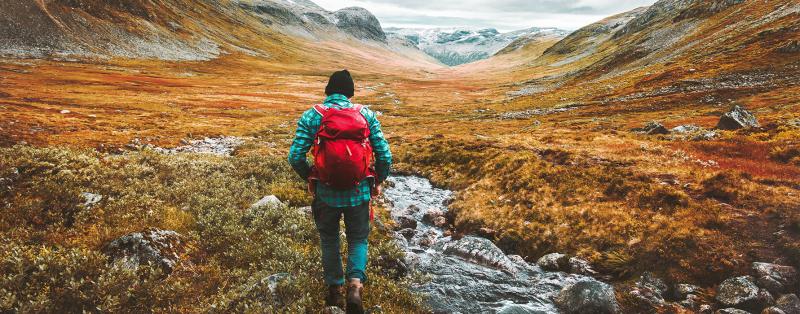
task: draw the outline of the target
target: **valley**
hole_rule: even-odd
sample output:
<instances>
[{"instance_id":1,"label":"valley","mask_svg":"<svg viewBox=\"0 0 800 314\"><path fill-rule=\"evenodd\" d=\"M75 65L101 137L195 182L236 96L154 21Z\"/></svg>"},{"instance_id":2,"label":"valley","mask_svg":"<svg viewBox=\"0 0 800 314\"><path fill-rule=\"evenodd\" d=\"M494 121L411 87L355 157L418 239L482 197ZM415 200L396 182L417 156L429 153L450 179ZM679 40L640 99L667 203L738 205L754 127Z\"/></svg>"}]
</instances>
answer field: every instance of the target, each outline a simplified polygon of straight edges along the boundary
<instances>
[{"instance_id":1,"label":"valley","mask_svg":"<svg viewBox=\"0 0 800 314\"><path fill-rule=\"evenodd\" d=\"M38 263L57 270L37 272L38 279L3 275L2 292L16 297L0 299L0 312L26 304L34 312L73 303L76 310L100 304L110 311L136 310L137 298L155 299L155 311L196 312L216 306L223 311L246 311L251 305L294 312L321 310L322 285L318 270L312 222L294 210L311 202L285 161L299 115L322 99L327 76L336 69L349 68L357 81L355 101L377 111L395 156L397 174L421 176L453 192L442 233L454 239L484 238L533 267L552 252L586 261L595 272L587 276L612 285L623 313L692 313L738 306L754 313L775 304L729 304L719 299L720 284L730 278L752 274L755 261L800 267L800 6L794 1L659 1L652 6L613 16L568 34L516 36L475 61L451 68L382 28L370 13L356 9L329 12L307 1L166 1L161 5L139 0L121 6L99 5L90 0L60 0L51 2L9 1L0 6L0 176L4 207L0 221L2 274L16 274ZM387 203L378 215L387 227L373 236L370 259L376 264L367 302L391 313L425 312L425 298L408 289L425 281L424 274L399 274L404 256L391 240L400 230ZM138 274L108 266L103 251L109 241L151 227L185 234L186 251L178 254L185 262L163 281L150 268L138 267ZM228 156L187 153L164 154L153 148L170 148L222 137L236 138ZM758 124L731 130L718 128L719 120L736 105L754 114ZM275 195L286 206L255 213L249 206L266 195ZM98 293L106 286L123 290L137 280L135 295L126 299ZM289 273L294 281L271 288L256 283L277 273ZM85 209L82 192L107 196L92 210ZM778 290L763 288L775 297L800 292L796 282ZM38 290L41 308L21 301ZM673 293L681 283L698 287L691 293ZM63 285L47 291L48 275ZM653 289L650 277L659 278L666 289ZM62 283L86 277L92 282L81 285Z\"/></svg>"}]
</instances>

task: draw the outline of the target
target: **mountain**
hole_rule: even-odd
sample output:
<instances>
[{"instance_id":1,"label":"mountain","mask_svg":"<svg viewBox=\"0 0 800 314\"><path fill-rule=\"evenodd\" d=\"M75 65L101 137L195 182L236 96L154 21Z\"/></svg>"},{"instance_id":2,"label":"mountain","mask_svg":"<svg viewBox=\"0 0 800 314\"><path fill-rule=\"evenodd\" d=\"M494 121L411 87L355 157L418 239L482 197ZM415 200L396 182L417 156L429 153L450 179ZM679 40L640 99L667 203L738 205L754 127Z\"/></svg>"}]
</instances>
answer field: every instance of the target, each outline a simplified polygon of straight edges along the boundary
<instances>
[{"instance_id":1,"label":"mountain","mask_svg":"<svg viewBox=\"0 0 800 314\"><path fill-rule=\"evenodd\" d=\"M216 1L169 0L161 1L138 0L124 1L72 0L35 1L14 0L0 2L0 55L65 56L148 58L167 60L209 60L224 54L239 52L256 56L268 57L281 45L292 46L292 42L354 39L368 43L387 46L388 40L377 18L365 9L352 7L330 12L307 0L250 0Z\"/></svg>"},{"instance_id":2,"label":"mountain","mask_svg":"<svg viewBox=\"0 0 800 314\"><path fill-rule=\"evenodd\" d=\"M489 58L515 41L524 39L531 40L535 38L561 38L567 35L566 31L553 28L532 28L506 33L502 33L492 28L481 29L453 28L416 29L406 28L386 28L388 33L404 37L423 51L446 65L453 66L472 62ZM517 42L515 46L520 47L523 42Z\"/></svg>"}]
</instances>

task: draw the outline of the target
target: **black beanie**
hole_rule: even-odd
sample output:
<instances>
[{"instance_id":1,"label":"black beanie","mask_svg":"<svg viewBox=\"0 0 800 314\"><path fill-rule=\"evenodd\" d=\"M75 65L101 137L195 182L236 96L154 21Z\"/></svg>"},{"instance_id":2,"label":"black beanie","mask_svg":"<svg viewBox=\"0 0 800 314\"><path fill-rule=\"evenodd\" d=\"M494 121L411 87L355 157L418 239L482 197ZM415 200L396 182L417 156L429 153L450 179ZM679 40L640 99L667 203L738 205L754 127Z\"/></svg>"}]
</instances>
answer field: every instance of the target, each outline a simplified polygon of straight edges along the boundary
<instances>
[{"instance_id":1,"label":"black beanie","mask_svg":"<svg viewBox=\"0 0 800 314\"><path fill-rule=\"evenodd\" d=\"M341 94L348 98L352 98L354 94L354 83L350 73L346 70L336 72L331 76L325 91L326 95Z\"/></svg>"}]
</instances>

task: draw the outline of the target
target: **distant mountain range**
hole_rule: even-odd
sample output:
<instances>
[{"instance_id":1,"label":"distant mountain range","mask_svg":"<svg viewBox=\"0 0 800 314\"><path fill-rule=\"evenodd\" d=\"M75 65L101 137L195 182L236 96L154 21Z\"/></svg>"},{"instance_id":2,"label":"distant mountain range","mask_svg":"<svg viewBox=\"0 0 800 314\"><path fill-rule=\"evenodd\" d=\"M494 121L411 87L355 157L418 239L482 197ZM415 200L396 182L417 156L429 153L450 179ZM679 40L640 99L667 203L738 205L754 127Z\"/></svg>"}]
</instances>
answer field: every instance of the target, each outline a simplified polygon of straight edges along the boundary
<instances>
[{"instance_id":1,"label":"distant mountain range","mask_svg":"<svg viewBox=\"0 0 800 314\"><path fill-rule=\"evenodd\" d=\"M497 30L492 28L477 29L463 28L439 28L427 29L405 28L386 28L387 34L402 37L421 50L446 65L454 66L489 58L518 40L517 45L524 45L525 41L536 38L548 37L560 39L567 36L570 32L554 28L539 28L535 27L527 29L505 33L501 33Z\"/></svg>"}]
</instances>

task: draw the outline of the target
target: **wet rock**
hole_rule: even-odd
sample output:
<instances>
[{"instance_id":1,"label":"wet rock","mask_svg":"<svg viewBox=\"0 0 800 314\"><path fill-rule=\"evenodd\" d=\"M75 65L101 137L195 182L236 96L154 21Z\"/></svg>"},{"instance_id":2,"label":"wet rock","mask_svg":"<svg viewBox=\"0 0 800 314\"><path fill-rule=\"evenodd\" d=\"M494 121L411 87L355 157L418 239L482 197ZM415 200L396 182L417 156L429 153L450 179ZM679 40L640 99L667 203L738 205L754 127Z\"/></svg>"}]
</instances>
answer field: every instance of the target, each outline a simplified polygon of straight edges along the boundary
<instances>
[{"instance_id":1,"label":"wet rock","mask_svg":"<svg viewBox=\"0 0 800 314\"><path fill-rule=\"evenodd\" d=\"M436 217L433 221L433 225L439 228L444 228L447 224L447 220L445 217L439 216L441 217Z\"/></svg>"},{"instance_id":2,"label":"wet rock","mask_svg":"<svg viewBox=\"0 0 800 314\"><path fill-rule=\"evenodd\" d=\"M754 272L758 286L766 289L772 293L778 294L783 293L796 286L797 282L797 270L793 267L789 266L785 266L767 263L759 263L757 262L752 264L752 268Z\"/></svg>"},{"instance_id":3,"label":"wet rock","mask_svg":"<svg viewBox=\"0 0 800 314\"><path fill-rule=\"evenodd\" d=\"M415 269L420 262L420 257L416 253L410 252L405 252L403 261L408 268L411 269Z\"/></svg>"},{"instance_id":4,"label":"wet rock","mask_svg":"<svg viewBox=\"0 0 800 314\"><path fill-rule=\"evenodd\" d=\"M420 246L425 247L430 247L437 243L438 235L434 230L430 229L420 234L417 234L412 240L412 242L416 243Z\"/></svg>"},{"instance_id":5,"label":"wet rock","mask_svg":"<svg viewBox=\"0 0 800 314\"><path fill-rule=\"evenodd\" d=\"M497 312L497 314L538 314L543 313L540 311L535 311L525 306L517 304L513 304L504 307Z\"/></svg>"},{"instance_id":6,"label":"wet rock","mask_svg":"<svg viewBox=\"0 0 800 314\"><path fill-rule=\"evenodd\" d=\"M733 307L745 309L754 309L758 307L760 302L759 297L759 290L751 276L742 276L727 279L721 283L717 290L716 300L725 307Z\"/></svg>"},{"instance_id":7,"label":"wet rock","mask_svg":"<svg viewBox=\"0 0 800 314\"><path fill-rule=\"evenodd\" d=\"M445 212L441 210L437 209L429 209L424 215L422 221L429 224L434 225L435 225L435 220L439 218L444 218L445 214Z\"/></svg>"},{"instance_id":8,"label":"wet rock","mask_svg":"<svg viewBox=\"0 0 800 314\"><path fill-rule=\"evenodd\" d=\"M286 303L287 300L283 300L278 293L278 286L282 283L287 282L291 280L291 275L287 273L277 273L264 278L257 282L248 289L247 298L251 300L259 300L265 303L274 303L280 306Z\"/></svg>"},{"instance_id":9,"label":"wet rock","mask_svg":"<svg viewBox=\"0 0 800 314\"><path fill-rule=\"evenodd\" d=\"M670 132L664 125L656 121L652 121L647 123L644 127L640 128L633 129L634 133L635 132L643 133L649 135L666 134L669 134Z\"/></svg>"},{"instance_id":10,"label":"wet rock","mask_svg":"<svg viewBox=\"0 0 800 314\"><path fill-rule=\"evenodd\" d=\"M401 231L396 232L407 240L411 240L416 234L416 230L411 228L406 228L404 229L399 230Z\"/></svg>"},{"instance_id":11,"label":"wet rock","mask_svg":"<svg viewBox=\"0 0 800 314\"><path fill-rule=\"evenodd\" d=\"M283 203L274 195L269 195L264 197L255 203L251 205L250 209L256 209L266 207L275 207L275 208L283 206Z\"/></svg>"},{"instance_id":12,"label":"wet rock","mask_svg":"<svg viewBox=\"0 0 800 314\"><path fill-rule=\"evenodd\" d=\"M783 295L777 299L775 306L787 314L800 314L800 299L797 295L793 294L787 294Z\"/></svg>"},{"instance_id":13,"label":"wet rock","mask_svg":"<svg viewBox=\"0 0 800 314\"><path fill-rule=\"evenodd\" d=\"M345 312L341 309L338 307L334 306L330 306L325 308L324 308L322 312L324 314L345 314Z\"/></svg>"},{"instance_id":14,"label":"wet rock","mask_svg":"<svg viewBox=\"0 0 800 314\"><path fill-rule=\"evenodd\" d=\"M401 216L396 216L394 219L399 229L412 229L412 230L417 228L417 221L412 217L403 215Z\"/></svg>"},{"instance_id":15,"label":"wet rock","mask_svg":"<svg viewBox=\"0 0 800 314\"><path fill-rule=\"evenodd\" d=\"M716 311L715 314L751 314L750 312L735 308L725 308Z\"/></svg>"},{"instance_id":16,"label":"wet rock","mask_svg":"<svg viewBox=\"0 0 800 314\"><path fill-rule=\"evenodd\" d=\"M557 305L567 314L576 314L593 313L598 314L615 313L619 313L619 306L616 300L614 290L610 285L591 279L584 279L566 287L560 291L555 301Z\"/></svg>"},{"instance_id":17,"label":"wet rock","mask_svg":"<svg viewBox=\"0 0 800 314\"><path fill-rule=\"evenodd\" d=\"M444 254L456 256L469 260L481 265L492 267L504 270L512 273L517 271L515 263L511 260L495 245L489 240L484 238L468 236L456 241L445 244L443 248Z\"/></svg>"},{"instance_id":18,"label":"wet rock","mask_svg":"<svg viewBox=\"0 0 800 314\"><path fill-rule=\"evenodd\" d=\"M731 111L724 114L720 119L717 126L718 129L727 130L736 130L746 128L752 128L760 126L755 116L750 112L738 105L736 105Z\"/></svg>"},{"instance_id":19,"label":"wet rock","mask_svg":"<svg viewBox=\"0 0 800 314\"><path fill-rule=\"evenodd\" d=\"M567 271L569 267L569 258L567 255L559 253L551 253L541 257L537 262L537 265L544 270L549 271Z\"/></svg>"},{"instance_id":20,"label":"wet rock","mask_svg":"<svg viewBox=\"0 0 800 314\"><path fill-rule=\"evenodd\" d=\"M176 232L151 228L142 232L132 233L121 237L112 241L106 245L103 251L114 262L121 261L123 266L132 269L138 268L140 265L149 264L158 267L166 274L171 273L180 261L180 255L183 251L185 243L182 236Z\"/></svg>"},{"instance_id":21,"label":"wet rock","mask_svg":"<svg viewBox=\"0 0 800 314\"><path fill-rule=\"evenodd\" d=\"M656 277L651 273L645 272L637 282L635 288L630 292L631 296L644 302L654 308L662 306L665 302L664 295L667 291L668 287L664 281Z\"/></svg>"}]
</instances>

